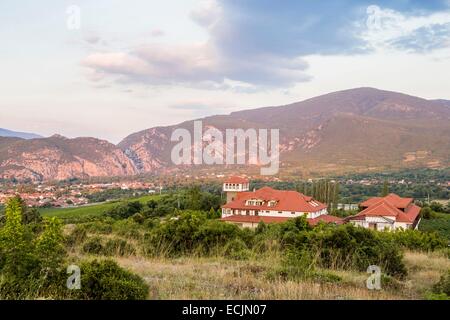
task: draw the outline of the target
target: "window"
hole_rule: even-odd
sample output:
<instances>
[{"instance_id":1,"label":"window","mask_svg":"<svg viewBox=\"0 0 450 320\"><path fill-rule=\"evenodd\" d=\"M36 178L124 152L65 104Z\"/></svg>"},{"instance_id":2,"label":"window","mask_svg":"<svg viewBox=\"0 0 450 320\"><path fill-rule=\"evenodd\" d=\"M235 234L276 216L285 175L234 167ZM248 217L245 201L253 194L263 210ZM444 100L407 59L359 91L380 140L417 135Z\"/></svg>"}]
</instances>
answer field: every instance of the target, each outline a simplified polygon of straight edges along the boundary
<instances>
[{"instance_id":1,"label":"window","mask_svg":"<svg viewBox=\"0 0 450 320\"><path fill-rule=\"evenodd\" d=\"M292 215L295 215L297 213L295 212L291 212Z\"/></svg>"},{"instance_id":2,"label":"window","mask_svg":"<svg viewBox=\"0 0 450 320\"><path fill-rule=\"evenodd\" d=\"M279 214L282 214L282 211L278 211Z\"/></svg>"}]
</instances>

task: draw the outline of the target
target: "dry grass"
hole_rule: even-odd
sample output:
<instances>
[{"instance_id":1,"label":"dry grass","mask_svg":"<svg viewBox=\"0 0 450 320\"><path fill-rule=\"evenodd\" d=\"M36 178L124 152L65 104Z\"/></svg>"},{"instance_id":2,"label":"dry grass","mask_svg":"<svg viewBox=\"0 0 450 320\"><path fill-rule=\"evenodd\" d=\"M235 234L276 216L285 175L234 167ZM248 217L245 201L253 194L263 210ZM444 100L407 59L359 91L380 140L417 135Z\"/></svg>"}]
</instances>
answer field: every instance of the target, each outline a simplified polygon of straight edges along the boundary
<instances>
[{"instance_id":1,"label":"dry grass","mask_svg":"<svg viewBox=\"0 0 450 320\"><path fill-rule=\"evenodd\" d=\"M272 256L264 259L245 261L235 261L222 258L200 258L190 257L175 259L149 259L141 257L125 257L116 259L119 264L142 276L150 286L150 299L295 299L422 299L424 295L446 270L450 269L450 260L438 254L429 254L414 252L405 252L405 260L409 273L408 277L397 287L384 289L380 291L370 291L366 287L367 274L354 271L332 270L325 270L340 276L342 280L338 283L320 283L307 280L297 282L278 279L270 280L266 273L277 263Z\"/></svg>"},{"instance_id":2,"label":"dry grass","mask_svg":"<svg viewBox=\"0 0 450 320\"><path fill-rule=\"evenodd\" d=\"M438 282L441 276L450 269L450 259L439 253L429 253L427 254L419 252L405 252L405 262L408 268L408 276L403 294L408 298L417 299L421 298L436 282Z\"/></svg>"},{"instance_id":3,"label":"dry grass","mask_svg":"<svg viewBox=\"0 0 450 320\"><path fill-rule=\"evenodd\" d=\"M116 259L121 265L139 274L146 280L150 287L150 299L292 299L296 300L305 299L404 299L402 295L384 291L376 292L367 290L365 286L366 274L355 274L351 281L344 281L338 284L316 283L309 281L298 282L279 280L269 280L266 275L267 267L266 263L244 261L240 262L214 258L185 258L173 260L147 259L134 257Z\"/></svg>"}]
</instances>

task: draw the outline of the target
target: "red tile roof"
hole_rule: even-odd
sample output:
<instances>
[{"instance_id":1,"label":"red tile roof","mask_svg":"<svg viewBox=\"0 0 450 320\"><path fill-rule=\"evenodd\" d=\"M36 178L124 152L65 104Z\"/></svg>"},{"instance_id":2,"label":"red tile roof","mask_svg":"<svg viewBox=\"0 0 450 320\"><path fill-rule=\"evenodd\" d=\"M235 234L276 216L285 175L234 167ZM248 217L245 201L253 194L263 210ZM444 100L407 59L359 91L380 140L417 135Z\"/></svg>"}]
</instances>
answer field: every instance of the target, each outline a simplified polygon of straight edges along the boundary
<instances>
[{"instance_id":1,"label":"red tile roof","mask_svg":"<svg viewBox=\"0 0 450 320\"><path fill-rule=\"evenodd\" d=\"M359 220L364 219L368 216L373 216L394 217L397 222L413 223L419 215L421 208L413 204L412 205L413 198L402 198L395 194L391 194L383 198L376 197L369 199L361 204L361 207L367 207L356 215L348 218L345 220Z\"/></svg>"},{"instance_id":2,"label":"red tile roof","mask_svg":"<svg viewBox=\"0 0 450 320\"><path fill-rule=\"evenodd\" d=\"M321 222L328 223L342 224L344 223L344 219L335 216L329 215L322 215L320 216L312 219L308 219L308 221L311 226L314 226Z\"/></svg>"},{"instance_id":3,"label":"red tile roof","mask_svg":"<svg viewBox=\"0 0 450 320\"><path fill-rule=\"evenodd\" d=\"M400 209L404 209L408 207L412 202L414 198L403 198L393 193L392 193L385 197L374 197L369 199L365 201L360 204L361 207L368 207L373 205L381 201L382 200L384 200L389 203L395 207Z\"/></svg>"},{"instance_id":4,"label":"red tile roof","mask_svg":"<svg viewBox=\"0 0 450 320\"><path fill-rule=\"evenodd\" d=\"M295 191L290 191L276 190L269 187L264 187L260 189L252 192L239 192L235 200L221 207L224 208L243 210L262 210L279 211L302 212L316 212L328 207L324 204L311 198ZM255 199L263 200L264 204L260 206L247 206L245 201ZM273 206L268 206L268 201L275 200L276 204ZM314 203L318 204L315 206L312 204Z\"/></svg>"},{"instance_id":5,"label":"red tile roof","mask_svg":"<svg viewBox=\"0 0 450 320\"><path fill-rule=\"evenodd\" d=\"M230 176L232 177L227 178L224 183L244 184L249 183L249 180L246 178L241 177L237 176Z\"/></svg>"}]
</instances>

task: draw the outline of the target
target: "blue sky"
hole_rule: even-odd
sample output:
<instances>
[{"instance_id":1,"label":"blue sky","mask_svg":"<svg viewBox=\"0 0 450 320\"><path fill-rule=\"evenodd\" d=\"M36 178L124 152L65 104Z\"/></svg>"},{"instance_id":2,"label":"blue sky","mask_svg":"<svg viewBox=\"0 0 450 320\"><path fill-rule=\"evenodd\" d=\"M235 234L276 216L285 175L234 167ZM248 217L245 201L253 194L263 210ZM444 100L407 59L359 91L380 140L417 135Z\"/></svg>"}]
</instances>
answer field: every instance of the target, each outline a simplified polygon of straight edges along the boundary
<instances>
[{"instance_id":1,"label":"blue sky","mask_svg":"<svg viewBox=\"0 0 450 320\"><path fill-rule=\"evenodd\" d=\"M63 1L59 0L23 1L3 0L0 4L0 127L37 132L46 135L59 133L69 137L94 136L116 142L130 133L154 126L171 124L206 115L228 113L237 110L294 102L332 91L365 86L402 92L429 98L450 98L450 0L399 0L395 1L337 0L320 1L298 0L271 1L267 0L131 0Z\"/></svg>"}]
</instances>

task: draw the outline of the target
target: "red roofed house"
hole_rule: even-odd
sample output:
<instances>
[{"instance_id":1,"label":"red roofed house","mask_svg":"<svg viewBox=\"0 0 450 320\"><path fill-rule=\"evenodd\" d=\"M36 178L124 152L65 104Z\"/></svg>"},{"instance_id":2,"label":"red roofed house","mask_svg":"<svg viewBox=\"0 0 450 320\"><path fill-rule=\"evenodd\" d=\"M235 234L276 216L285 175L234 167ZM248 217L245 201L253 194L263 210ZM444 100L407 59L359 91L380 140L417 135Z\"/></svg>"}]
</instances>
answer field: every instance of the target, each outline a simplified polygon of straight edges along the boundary
<instances>
[{"instance_id":1,"label":"red roofed house","mask_svg":"<svg viewBox=\"0 0 450 320\"><path fill-rule=\"evenodd\" d=\"M327 206L315 200L311 197L302 194L295 191L286 191L276 190L269 187L264 187L258 190L253 191L249 191L249 180L237 177L231 177L224 182L223 187L223 191L227 192L227 203L222 206L222 221L238 224L243 227L255 228L262 221L266 223L277 223L284 222L291 218L302 216L306 216L311 225L316 225L320 220L329 223L342 223L341 219L327 215Z\"/></svg>"},{"instance_id":2,"label":"red roofed house","mask_svg":"<svg viewBox=\"0 0 450 320\"><path fill-rule=\"evenodd\" d=\"M363 210L354 216L346 218L347 221L355 225L377 230L413 229L417 229L420 222L420 217L419 213L421 208L413 204L413 198L404 198L392 193L385 197L377 197L371 198L359 205Z\"/></svg>"}]
</instances>

